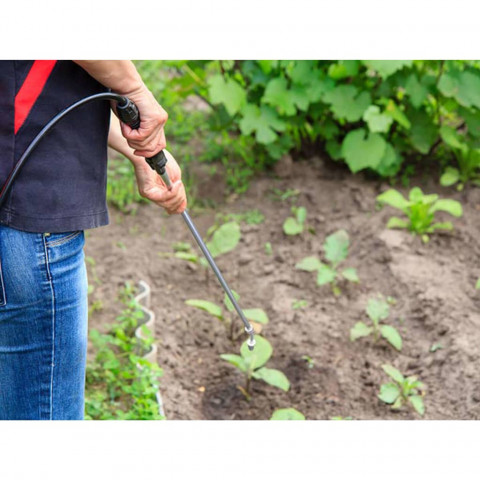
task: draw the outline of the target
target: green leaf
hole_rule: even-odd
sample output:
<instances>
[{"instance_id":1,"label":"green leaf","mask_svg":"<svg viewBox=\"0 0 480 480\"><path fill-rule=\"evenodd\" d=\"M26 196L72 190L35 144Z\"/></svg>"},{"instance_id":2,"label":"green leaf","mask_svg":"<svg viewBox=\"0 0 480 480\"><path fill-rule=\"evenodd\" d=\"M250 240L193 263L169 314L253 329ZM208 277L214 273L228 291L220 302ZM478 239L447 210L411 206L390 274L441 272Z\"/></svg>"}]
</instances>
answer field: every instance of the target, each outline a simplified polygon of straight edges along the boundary
<instances>
[{"instance_id":1,"label":"green leaf","mask_svg":"<svg viewBox=\"0 0 480 480\"><path fill-rule=\"evenodd\" d=\"M408 130L411 128L411 123L403 112L396 104L392 99L387 101L385 110L385 114L390 115L397 123L403 127Z\"/></svg>"},{"instance_id":2,"label":"green leaf","mask_svg":"<svg viewBox=\"0 0 480 480\"><path fill-rule=\"evenodd\" d=\"M199 261L199 257L195 254L186 252L179 251L174 254L174 256L177 258L188 261L193 263L197 263Z\"/></svg>"},{"instance_id":3,"label":"green leaf","mask_svg":"<svg viewBox=\"0 0 480 480\"><path fill-rule=\"evenodd\" d=\"M381 113L379 107L375 105L371 105L366 110L363 115L363 119L368 125L370 132L384 132L384 133L388 132L393 121L393 119L391 116Z\"/></svg>"},{"instance_id":4,"label":"green leaf","mask_svg":"<svg viewBox=\"0 0 480 480\"><path fill-rule=\"evenodd\" d=\"M280 132L285 130L285 122L278 117L274 110L266 106L259 107L253 104L247 104L241 111L243 117L238 124L243 135L249 135L255 131L256 139L260 144L269 144L274 142L278 136L276 131Z\"/></svg>"},{"instance_id":5,"label":"green leaf","mask_svg":"<svg viewBox=\"0 0 480 480\"><path fill-rule=\"evenodd\" d=\"M377 196L376 200L381 204L386 204L394 208L396 208L404 212L406 211L410 204L410 202L404 198L402 194L396 190L390 189Z\"/></svg>"},{"instance_id":6,"label":"green leaf","mask_svg":"<svg viewBox=\"0 0 480 480\"><path fill-rule=\"evenodd\" d=\"M226 294L224 294L224 301L223 299L224 304L229 312L233 312L236 310L235 309L232 303ZM237 300L238 301L240 297L236 291L232 290L232 294L236 301Z\"/></svg>"},{"instance_id":7,"label":"green leaf","mask_svg":"<svg viewBox=\"0 0 480 480\"><path fill-rule=\"evenodd\" d=\"M392 229L398 228L403 229L408 228L409 226L409 221L407 220L396 217L390 217L390 218L387 223L387 228Z\"/></svg>"},{"instance_id":8,"label":"green leaf","mask_svg":"<svg viewBox=\"0 0 480 480\"><path fill-rule=\"evenodd\" d=\"M404 376L401 374L399 370L388 364L383 364L382 367L386 374L399 383L403 383L405 380Z\"/></svg>"},{"instance_id":9,"label":"green leaf","mask_svg":"<svg viewBox=\"0 0 480 480\"><path fill-rule=\"evenodd\" d=\"M354 327L350 330L350 339L351 341L355 341L359 338L365 337L370 335L373 331L373 328L368 326L363 322L362 323L361 321L356 323Z\"/></svg>"},{"instance_id":10,"label":"green leaf","mask_svg":"<svg viewBox=\"0 0 480 480\"><path fill-rule=\"evenodd\" d=\"M447 187L453 185L459 181L460 179L460 175L459 170L453 167L447 167L440 179L440 184L443 186Z\"/></svg>"},{"instance_id":11,"label":"green leaf","mask_svg":"<svg viewBox=\"0 0 480 480\"><path fill-rule=\"evenodd\" d=\"M386 143L382 136L377 133L370 133L367 138L365 129L357 129L348 133L343 140L341 153L352 172L355 173L363 169L368 168L376 169L379 165L385 153L386 147Z\"/></svg>"},{"instance_id":12,"label":"green leaf","mask_svg":"<svg viewBox=\"0 0 480 480\"><path fill-rule=\"evenodd\" d=\"M235 248L239 243L241 236L240 227L237 222L231 221L233 222L228 222L219 227L214 233L211 241L206 244L212 255L214 257L227 253Z\"/></svg>"},{"instance_id":13,"label":"green leaf","mask_svg":"<svg viewBox=\"0 0 480 480\"><path fill-rule=\"evenodd\" d=\"M463 107L475 107L480 108L480 78L477 73L470 70L458 71L445 72L440 79L438 85L439 90L447 97L454 97Z\"/></svg>"},{"instance_id":14,"label":"green leaf","mask_svg":"<svg viewBox=\"0 0 480 480\"><path fill-rule=\"evenodd\" d=\"M387 142L385 152L379 164L375 169L376 172L385 177L389 177L393 176L397 174L403 162L403 158L391 144Z\"/></svg>"},{"instance_id":15,"label":"green leaf","mask_svg":"<svg viewBox=\"0 0 480 480\"><path fill-rule=\"evenodd\" d=\"M338 160L342 158L341 149L341 145L335 140L331 139L326 141L325 148L330 157L334 160Z\"/></svg>"},{"instance_id":16,"label":"green leaf","mask_svg":"<svg viewBox=\"0 0 480 480\"><path fill-rule=\"evenodd\" d=\"M284 391L288 391L290 387L290 383L288 379L283 372L277 370L264 367L255 371L252 376L256 379L260 379L264 381L268 384L273 386L279 388Z\"/></svg>"},{"instance_id":17,"label":"green leaf","mask_svg":"<svg viewBox=\"0 0 480 480\"><path fill-rule=\"evenodd\" d=\"M358 93L357 88L352 85L340 85L329 91L323 96L323 101L331 105L331 109L335 117L339 119L344 119L350 122L354 122L360 120L365 111L371 103L370 93L365 91Z\"/></svg>"},{"instance_id":18,"label":"green leaf","mask_svg":"<svg viewBox=\"0 0 480 480\"><path fill-rule=\"evenodd\" d=\"M328 76L336 80L341 80L341 79L354 76L358 74L359 66L360 61L356 60L340 60L336 63L332 63L329 67L328 72Z\"/></svg>"},{"instance_id":19,"label":"green leaf","mask_svg":"<svg viewBox=\"0 0 480 480\"><path fill-rule=\"evenodd\" d=\"M409 396L408 399L411 404L417 412L418 413L422 416L424 415L425 411L424 403L422 397L418 395L412 395L414 396Z\"/></svg>"},{"instance_id":20,"label":"green leaf","mask_svg":"<svg viewBox=\"0 0 480 480\"><path fill-rule=\"evenodd\" d=\"M303 232L304 228L303 224L300 224L297 220L297 219L292 217L288 217L285 221L283 225L283 230L286 235L297 235Z\"/></svg>"},{"instance_id":21,"label":"green leaf","mask_svg":"<svg viewBox=\"0 0 480 480\"><path fill-rule=\"evenodd\" d=\"M322 266L323 265L317 257L313 256L308 256L310 257L306 257L299 262L295 265L295 268L309 272L311 272L319 270Z\"/></svg>"},{"instance_id":22,"label":"green leaf","mask_svg":"<svg viewBox=\"0 0 480 480\"><path fill-rule=\"evenodd\" d=\"M214 104L223 104L230 116L233 116L242 109L242 108L246 103L246 92L244 88L234 80L230 78L225 79L220 73L211 77L208 81L209 93L210 101Z\"/></svg>"},{"instance_id":23,"label":"green leaf","mask_svg":"<svg viewBox=\"0 0 480 480\"><path fill-rule=\"evenodd\" d=\"M282 77L278 78L274 78L269 81L266 87L262 98L262 102L278 108L279 114L290 116L295 115L296 111L294 99L293 95L289 91L287 87L287 80Z\"/></svg>"},{"instance_id":24,"label":"green leaf","mask_svg":"<svg viewBox=\"0 0 480 480\"><path fill-rule=\"evenodd\" d=\"M323 246L325 253L326 259L334 265L336 265L347 258L349 246L349 237L347 232L343 229L337 231L331 235L327 236L325 242Z\"/></svg>"},{"instance_id":25,"label":"green leaf","mask_svg":"<svg viewBox=\"0 0 480 480\"><path fill-rule=\"evenodd\" d=\"M336 273L330 266L322 264L318 271L317 280L317 285L320 286L330 283L334 281L336 277Z\"/></svg>"},{"instance_id":26,"label":"green leaf","mask_svg":"<svg viewBox=\"0 0 480 480\"><path fill-rule=\"evenodd\" d=\"M479 278L476 283L476 286L475 287L477 290L480 289L480 278Z\"/></svg>"},{"instance_id":27,"label":"green leaf","mask_svg":"<svg viewBox=\"0 0 480 480\"><path fill-rule=\"evenodd\" d=\"M253 351L250 351L248 347L247 340L243 343L240 350L241 354L247 365L250 370L252 371L261 367L269 360L273 352L273 349L270 343L264 338L258 335L255 336L256 344Z\"/></svg>"},{"instance_id":28,"label":"green leaf","mask_svg":"<svg viewBox=\"0 0 480 480\"><path fill-rule=\"evenodd\" d=\"M278 409L274 411L272 416L269 420L305 420L305 416L300 412L297 410L293 408L286 408L282 409Z\"/></svg>"},{"instance_id":29,"label":"green leaf","mask_svg":"<svg viewBox=\"0 0 480 480\"><path fill-rule=\"evenodd\" d=\"M413 106L418 109L423 103L427 99L428 93L427 87L422 84L418 79L414 72L408 78L405 84L405 89L407 94L410 98L410 101Z\"/></svg>"},{"instance_id":30,"label":"green leaf","mask_svg":"<svg viewBox=\"0 0 480 480\"><path fill-rule=\"evenodd\" d=\"M381 320L385 320L389 315L389 305L385 300L372 298L368 300L366 312L370 319L377 325Z\"/></svg>"},{"instance_id":31,"label":"green leaf","mask_svg":"<svg viewBox=\"0 0 480 480\"><path fill-rule=\"evenodd\" d=\"M463 209L461 203L455 200L447 199L438 199L433 205L430 209L430 213L433 213L437 211L442 211L446 212L455 217L461 217L463 214Z\"/></svg>"},{"instance_id":32,"label":"green leaf","mask_svg":"<svg viewBox=\"0 0 480 480\"><path fill-rule=\"evenodd\" d=\"M379 399L388 404L392 404L399 397L401 393L399 388L396 384L392 383L381 384L380 392L378 396Z\"/></svg>"},{"instance_id":33,"label":"green leaf","mask_svg":"<svg viewBox=\"0 0 480 480\"><path fill-rule=\"evenodd\" d=\"M237 355L233 354L221 354L220 357L228 362L243 372L247 372L247 366L243 358Z\"/></svg>"},{"instance_id":34,"label":"green leaf","mask_svg":"<svg viewBox=\"0 0 480 480\"><path fill-rule=\"evenodd\" d=\"M262 324L267 324L269 321L268 317L264 310L258 308L255 308L251 309L247 309L243 310L245 316L249 321L253 321Z\"/></svg>"},{"instance_id":35,"label":"green leaf","mask_svg":"<svg viewBox=\"0 0 480 480\"><path fill-rule=\"evenodd\" d=\"M186 304L193 307L203 310L215 317L223 321L222 309L217 305L211 302L199 299L191 299L184 302L187 303Z\"/></svg>"},{"instance_id":36,"label":"green leaf","mask_svg":"<svg viewBox=\"0 0 480 480\"><path fill-rule=\"evenodd\" d=\"M295 212L295 215L297 220L300 224L304 224L306 220L307 212L306 208L304 207L298 207Z\"/></svg>"},{"instance_id":37,"label":"green leaf","mask_svg":"<svg viewBox=\"0 0 480 480\"><path fill-rule=\"evenodd\" d=\"M467 148L465 144L462 141L461 137L454 128L444 125L442 125L439 130L440 135L443 141L449 146L454 149L462 150Z\"/></svg>"},{"instance_id":38,"label":"green leaf","mask_svg":"<svg viewBox=\"0 0 480 480\"><path fill-rule=\"evenodd\" d=\"M427 154L437 138L438 135L437 128L434 124L431 117L423 111L419 110L416 110L410 113L410 119L412 126L410 130L410 140L413 146L422 154Z\"/></svg>"},{"instance_id":39,"label":"green leaf","mask_svg":"<svg viewBox=\"0 0 480 480\"><path fill-rule=\"evenodd\" d=\"M410 67L412 64L412 60L363 60L362 63L373 70L374 70L384 79L385 79L397 71L405 67Z\"/></svg>"},{"instance_id":40,"label":"green leaf","mask_svg":"<svg viewBox=\"0 0 480 480\"><path fill-rule=\"evenodd\" d=\"M465 121L468 129L468 133L472 136L477 138L480 137L480 112L476 109L472 110L462 107L460 107L458 111L460 115Z\"/></svg>"},{"instance_id":41,"label":"green leaf","mask_svg":"<svg viewBox=\"0 0 480 480\"><path fill-rule=\"evenodd\" d=\"M439 230L451 231L453 230L453 226L451 222L438 222L431 225L431 227L432 231Z\"/></svg>"},{"instance_id":42,"label":"green leaf","mask_svg":"<svg viewBox=\"0 0 480 480\"><path fill-rule=\"evenodd\" d=\"M383 325L381 328L381 335L395 348L399 351L401 351L402 347L402 339L400 335L397 330L393 327L389 325Z\"/></svg>"},{"instance_id":43,"label":"green leaf","mask_svg":"<svg viewBox=\"0 0 480 480\"><path fill-rule=\"evenodd\" d=\"M359 283L359 280L360 282L357 272L358 271L354 268L351 267L344 269L341 273L344 278L349 281L355 283Z\"/></svg>"}]
</instances>

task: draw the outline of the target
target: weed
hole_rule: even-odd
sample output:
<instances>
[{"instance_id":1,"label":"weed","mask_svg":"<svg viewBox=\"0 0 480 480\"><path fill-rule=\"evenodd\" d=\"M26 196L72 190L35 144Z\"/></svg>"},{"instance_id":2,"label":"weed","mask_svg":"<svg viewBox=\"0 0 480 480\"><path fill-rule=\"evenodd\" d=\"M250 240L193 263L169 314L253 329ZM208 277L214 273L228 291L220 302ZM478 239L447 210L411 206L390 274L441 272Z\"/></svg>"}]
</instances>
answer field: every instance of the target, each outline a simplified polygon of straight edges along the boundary
<instances>
[{"instance_id":1,"label":"weed","mask_svg":"<svg viewBox=\"0 0 480 480\"><path fill-rule=\"evenodd\" d=\"M391 405L391 409L399 409L405 404L409 404L423 417L425 410L423 399L425 392L425 385L417 379L417 376L404 377L399 370L385 363L382 367L384 371L393 381L388 383L382 384L378 398L384 402Z\"/></svg>"},{"instance_id":2,"label":"weed","mask_svg":"<svg viewBox=\"0 0 480 480\"><path fill-rule=\"evenodd\" d=\"M305 300L293 300L292 305L292 309L295 310L304 308L308 306L308 302Z\"/></svg>"},{"instance_id":3,"label":"weed","mask_svg":"<svg viewBox=\"0 0 480 480\"><path fill-rule=\"evenodd\" d=\"M307 211L305 207L300 207L292 206L291 211L294 216L286 219L283 225L283 230L285 234L290 236L297 235L303 233L305 226Z\"/></svg>"},{"instance_id":4,"label":"weed","mask_svg":"<svg viewBox=\"0 0 480 480\"><path fill-rule=\"evenodd\" d=\"M377 197L377 201L381 204L387 204L402 211L409 219L403 219L396 217L391 217L388 222L387 228L400 228L407 229L413 233L421 235L424 242L428 241L428 234L435 232L437 230L453 230L452 222L440 222L434 223L436 211L444 211L455 217L461 217L463 213L462 205L457 201L449 199L440 199L437 194L424 195L422 191L419 187L414 187L409 194L409 200L405 199L401 193L393 189L388 190Z\"/></svg>"},{"instance_id":5,"label":"weed","mask_svg":"<svg viewBox=\"0 0 480 480\"><path fill-rule=\"evenodd\" d=\"M300 412L297 410L293 408L284 408L282 409L277 409L274 411L270 420L305 420L305 416Z\"/></svg>"},{"instance_id":6,"label":"weed","mask_svg":"<svg viewBox=\"0 0 480 480\"><path fill-rule=\"evenodd\" d=\"M353 417L349 416L345 417L339 416L333 416L335 417L331 417L330 420L353 420Z\"/></svg>"},{"instance_id":7,"label":"weed","mask_svg":"<svg viewBox=\"0 0 480 480\"><path fill-rule=\"evenodd\" d=\"M304 354L301 358L307 363L309 369L315 368L314 367L314 365L315 363L311 356L305 355Z\"/></svg>"},{"instance_id":8,"label":"weed","mask_svg":"<svg viewBox=\"0 0 480 480\"><path fill-rule=\"evenodd\" d=\"M480 290L480 278L479 278L476 283L475 289L476 288L478 290Z\"/></svg>"},{"instance_id":9,"label":"weed","mask_svg":"<svg viewBox=\"0 0 480 480\"><path fill-rule=\"evenodd\" d=\"M400 351L402 348L402 339L397 329L390 325L380 325L380 322L388 318L390 311L388 302L383 299L380 295L378 298L369 299L367 304L366 313L371 321L371 326L366 325L365 323L361 321L356 323L354 327L350 331L350 340L355 341L360 338L368 336L372 334L375 342L379 340L380 336L386 340L395 348Z\"/></svg>"},{"instance_id":10,"label":"weed","mask_svg":"<svg viewBox=\"0 0 480 480\"><path fill-rule=\"evenodd\" d=\"M133 334L144 314L133 298L133 289L127 284L121 295L126 307L106 334L102 334L93 328L90 332L90 339L96 352L94 360L87 365L86 382L85 415L87 419L163 419L159 413L156 395L158 388L158 379L162 374L162 370L156 363L152 363L142 357L143 353L149 350L154 339L146 326L141 327L146 339L139 339Z\"/></svg>"},{"instance_id":11,"label":"weed","mask_svg":"<svg viewBox=\"0 0 480 480\"><path fill-rule=\"evenodd\" d=\"M234 221L239 223L244 222L249 225L257 225L263 223L265 218L264 214L257 209L253 209L243 213L235 214L234 213L224 214L219 213L216 217L223 220L223 222Z\"/></svg>"},{"instance_id":12,"label":"weed","mask_svg":"<svg viewBox=\"0 0 480 480\"><path fill-rule=\"evenodd\" d=\"M265 253L270 256L274 253L273 252L272 246L270 242L266 242L264 247L265 249Z\"/></svg>"},{"instance_id":13,"label":"weed","mask_svg":"<svg viewBox=\"0 0 480 480\"><path fill-rule=\"evenodd\" d=\"M305 271L317 273L317 285L321 286L323 285L330 284L335 295L340 295L341 291L338 285L338 281L342 278L354 283L359 283L359 278L355 268L346 268L339 272L337 267L347 258L350 243L348 233L344 230L340 230L327 237L323 246L325 257L329 264L322 263L317 257L313 256L307 257L296 264L296 268Z\"/></svg>"},{"instance_id":14,"label":"weed","mask_svg":"<svg viewBox=\"0 0 480 480\"><path fill-rule=\"evenodd\" d=\"M443 345L439 343L433 343L429 350L432 353L436 352L438 350L443 349Z\"/></svg>"},{"instance_id":15,"label":"weed","mask_svg":"<svg viewBox=\"0 0 480 480\"><path fill-rule=\"evenodd\" d=\"M284 191L280 190L282 189L273 188L271 191L272 199L275 201L285 201L291 198L295 200L298 196L300 193L300 191L296 189L288 189Z\"/></svg>"},{"instance_id":16,"label":"weed","mask_svg":"<svg viewBox=\"0 0 480 480\"><path fill-rule=\"evenodd\" d=\"M235 330L234 315L235 310L233 305L225 293L224 300L224 305L227 311L226 313L219 305L209 301L198 299L190 299L185 302L188 305L204 311L221 321L226 327L228 332L228 336L230 340L234 341L237 337ZM245 316L252 324L256 331L260 331L262 325L266 325L269 322L268 317L264 310L257 308L253 308L251 309L244 309L243 312ZM239 295L233 291L232 292L236 300L239 300Z\"/></svg>"},{"instance_id":17,"label":"weed","mask_svg":"<svg viewBox=\"0 0 480 480\"><path fill-rule=\"evenodd\" d=\"M250 386L252 378L258 380L262 380L268 384L278 388L284 391L288 391L290 387L290 383L284 373L276 369L268 368L264 366L271 357L273 353L273 349L270 343L264 338L256 335L256 345L253 351L248 350L247 340L242 345L240 351L240 355L230 354L223 354L219 356L231 364L244 374L245 380L245 387L239 386L240 390L248 400L251 398Z\"/></svg>"}]
</instances>

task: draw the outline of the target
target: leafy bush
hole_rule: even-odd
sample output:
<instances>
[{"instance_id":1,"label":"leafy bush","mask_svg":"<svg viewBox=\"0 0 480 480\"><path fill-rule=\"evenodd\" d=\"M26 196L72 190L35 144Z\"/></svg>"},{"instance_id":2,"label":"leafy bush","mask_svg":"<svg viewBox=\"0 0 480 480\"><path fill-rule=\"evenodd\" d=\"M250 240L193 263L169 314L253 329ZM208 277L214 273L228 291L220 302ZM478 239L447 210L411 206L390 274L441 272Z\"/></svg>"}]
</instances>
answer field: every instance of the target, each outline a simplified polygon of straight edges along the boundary
<instances>
[{"instance_id":1,"label":"leafy bush","mask_svg":"<svg viewBox=\"0 0 480 480\"><path fill-rule=\"evenodd\" d=\"M441 156L457 148L445 135L453 132L471 152L480 147L480 74L478 61L347 60L333 61L275 60L201 61L164 62L174 68L175 75L162 85L162 95L186 97L193 94L201 96L212 108L207 127L216 134L217 142L211 142L206 150L215 150L212 145L227 142L220 132L234 139L234 146L242 140L244 149L236 158L244 163L233 173L240 184L255 171L271 164L287 152L309 143L321 143L332 158L345 161L353 173L367 168L383 176L396 175L406 157ZM473 169L458 166L462 176L472 178L478 165L476 152L469 161ZM219 157L226 150L222 145L215 155ZM214 156L205 152L205 158ZM145 62L139 66L142 72Z\"/></svg>"}]
</instances>

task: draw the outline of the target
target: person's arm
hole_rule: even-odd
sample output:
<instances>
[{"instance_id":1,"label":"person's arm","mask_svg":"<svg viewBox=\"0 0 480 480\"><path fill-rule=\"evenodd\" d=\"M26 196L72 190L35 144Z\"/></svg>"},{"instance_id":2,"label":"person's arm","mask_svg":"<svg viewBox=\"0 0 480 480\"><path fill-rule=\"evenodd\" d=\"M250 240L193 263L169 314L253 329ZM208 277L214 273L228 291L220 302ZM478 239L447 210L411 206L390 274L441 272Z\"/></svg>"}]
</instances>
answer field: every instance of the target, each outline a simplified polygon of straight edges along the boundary
<instances>
[{"instance_id":1,"label":"person's arm","mask_svg":"<svg viewBox=\"0 0 480 480\"><path fill-rule=\"evenodd\" d=\"M136 69L135 65L130 61L124 60L76 60L75 62L94 78L106 87L111 88L114 92L127 97L135 103L139 110L141 122L138 129L134 130L122 123L121 128L122 134L127 140L130 147L134 149L136 155L149 158L153 156L167 146L164 131L164 126L168 118L167 113L158 103L145 85Z\"/></svg>"},{"instance_id":2,"label":"person's arm","mask_svg":"<svg viewBox=\"0 0 480 480\"><path fill-rule=\"evenodd\" d=\"M168 160L166 168L172 183L172 189L168 190L165 185L160 176L146 163L145 159L135 154L128 144L126 140L122 135L120 128L120 123L116 116L112 115L108 141L109 146L129 159L134 167L139 191L142 196L152 201L158 205L166 209L169 214L182 213L185 209L187 205L186 195L184 187L181 181L181 170L173 156L166 149L165 152Z\"/></svg>"}]
</instances>

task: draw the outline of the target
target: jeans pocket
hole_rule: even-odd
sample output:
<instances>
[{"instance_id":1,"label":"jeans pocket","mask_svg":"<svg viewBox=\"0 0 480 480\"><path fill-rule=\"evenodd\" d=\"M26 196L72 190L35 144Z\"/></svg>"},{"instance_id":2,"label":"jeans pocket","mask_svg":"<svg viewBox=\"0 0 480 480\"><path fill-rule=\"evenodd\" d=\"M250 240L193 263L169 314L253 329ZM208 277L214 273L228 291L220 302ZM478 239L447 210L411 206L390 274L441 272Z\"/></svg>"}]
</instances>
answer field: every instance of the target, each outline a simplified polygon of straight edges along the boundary
<instances>
[{"instance_id":1,"label":"jeans pocket","mask_svg":"<svg viewBox=\"0 0 480 480\"><path fill-rule=\"evenodd\" d=\"M58 246L63 245L76 238L82 233L82 229L78 231L59 233L45 234L45 239L47 247L54 247Z\"/></svg>"},{"instance_id":2,"label":"jeans pocket","mask_svg":"<svg viewBox=\"0 0 480 480\"><path fill-rule=\"evenodd\" d=\"M1 258L0 260L0 306L5 306L6 304L6 299L4 283L3 278L2 267L1 262Z\"/></svg>"}]
</instances>

